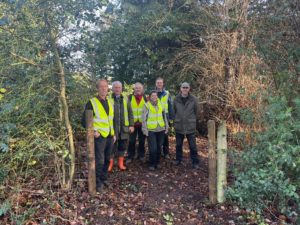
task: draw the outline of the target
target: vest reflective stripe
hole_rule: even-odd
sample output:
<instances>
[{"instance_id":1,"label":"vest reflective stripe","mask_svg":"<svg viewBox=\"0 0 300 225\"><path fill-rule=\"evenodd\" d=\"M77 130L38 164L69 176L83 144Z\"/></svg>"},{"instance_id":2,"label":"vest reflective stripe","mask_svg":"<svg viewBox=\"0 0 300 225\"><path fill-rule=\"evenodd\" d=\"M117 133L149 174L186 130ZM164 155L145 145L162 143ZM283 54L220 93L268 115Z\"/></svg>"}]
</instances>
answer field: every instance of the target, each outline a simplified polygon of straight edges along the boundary
<instances>
[{"instance_id":1,"label":"vest reflective stripe","mask_svg":"<svg viewBox=\"0 0 300 225\"><path fill-rule=\"evenodd\" d=\"M108 116L103 106L99 100L95 97L91 99L90 99L94 112L93 126L95 131L98 131L103 137L107 137L109 134L114 135L113 120L113 108L109 101L108 100L109 110L109 114Z\"/></svg>"},{"instance_id":2,"label":"vest reflective stripe","mask_svg":"<svg viewBox=\"0 0 300 225\"><path fill-rule=\"evenodd\" d=\"M133 94L131 100L131 105L133 113L134 120L135 124L137 122L142 122L142 116L144 104L145 104L144 98L143 96L139 104L140 105L138 105L136 100Z\"/></svg>"},{"instance_id":3,"label":"vest reflective stripe","mask_svg":"<svg viewBox=\"0 0 300 225\"><path fill-rule=\"evenodd\" d=\"M124 116L125 126L129 126L128 110L127 101L126 102L125 97L123 97L124 112ZM114 107L114 98L112 97L110 97L109 100Z\"/></svg>"},{"instance_id":4,"label":"vest reflective stripe","mask_svg":"<svg viewBox=\"0 0 300 225\"><path fill-rule=\"evenodd\" d=\"M163 108L159 100L157 104L158 108L156 111L156 109L150 102L146 103L146 107L149 109L147 121L147 128L151 130L153 130L157 128L157 127L159 123L160 127L165 127L165 124L163 116Z\"/></svg>"},{"instance_id":5,"label":"vest reflective stripe","mask_svg":"<svg viewBox=\"0 0 300 225\"><path fill-rule=\"evenodd\" d=\"M169 94L170 96L169 91L166 91L166 95L161 97L160 100L161 103L163 108L164 108L166 113L168 113L168 104Z\"/></svg>"}]
</instances>

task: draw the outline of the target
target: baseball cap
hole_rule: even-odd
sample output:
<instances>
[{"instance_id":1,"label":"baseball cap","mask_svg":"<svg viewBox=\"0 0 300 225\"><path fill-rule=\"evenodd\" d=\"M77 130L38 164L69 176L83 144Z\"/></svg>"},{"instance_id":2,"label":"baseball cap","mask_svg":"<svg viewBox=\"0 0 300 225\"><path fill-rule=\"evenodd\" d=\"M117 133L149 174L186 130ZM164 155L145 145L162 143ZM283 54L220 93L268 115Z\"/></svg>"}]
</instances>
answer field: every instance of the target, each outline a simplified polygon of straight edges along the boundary
<instances>
[{"instance_id":1,"label":"baseball cap","mask_svg":"<svg viewBox=\"0 0 300 225\"><path fill-rule=\"evenodd\" d=\"M185 88L190 88L190 87L189 83L185 82L184 81L181 85L181 88L187 87Z\"/></svg>"}]
</instances>

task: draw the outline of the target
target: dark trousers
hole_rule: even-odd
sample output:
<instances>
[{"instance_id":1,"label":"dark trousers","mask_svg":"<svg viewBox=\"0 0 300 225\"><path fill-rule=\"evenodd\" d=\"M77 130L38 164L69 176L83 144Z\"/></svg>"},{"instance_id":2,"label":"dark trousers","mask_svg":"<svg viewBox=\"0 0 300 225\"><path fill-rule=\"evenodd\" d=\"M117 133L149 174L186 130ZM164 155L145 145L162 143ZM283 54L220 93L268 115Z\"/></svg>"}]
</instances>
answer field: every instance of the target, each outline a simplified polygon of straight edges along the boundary
<instances>
[{"instance_id":1,"label":"dark trousers","mask_svg":"<svg viewBox=\"0 0 300 225\"><path fill-rule=\"evenodd\" d=\"M135 153L136 139L138 135L138 143L139 141L138 150L138 156L139 158L144 157L145 153L145 136L142 131L142 128L140 127L136 128L132 134L130 134L129 138L128 153L128 157L129 159L133 159L135 157Z\"/></svg>"},{"instance_id":2,"label":"dark trousers","mask_svg":"<svg viewBox=\"0 0 300 225\"><path fill-rule=\"evenodd\" d=\"M118 140L113 144L113 148L111 154L111 159L115 157L115 156L122 157L126 154L125 153L127 143L127 139L123 140L120 139Z\"/></svg>"},{"instance_id":3,"label":"dark trousers","mask_svg":"<svg viewBox=\"0 0 300 225\"><path fill-rule=\"evenodd\" d=\"M176 160L181 162L182 161L183 149L183 142L186 135L186 139L187 138L190 150L190 156L193 164L198 164L199 162L196 143L196 138L195 133L185 135L183 134L176 133Z\"/></svg>"},{"instance_id":4,"label":"dark trousers","mask_svg":"<svg viewBox=\"0 0 300 225\"><path fill-rule=\"evenodd\" d=\"M168 155L169 153L169 139L168 134L164 134L163 147L163 152L164 156Z\"/></svg>"},{"instance_id":5,"label":"dark trousers","mask_svg":"<svg viewBox=\"0 0 300 225\"><path fill-rule=\"evenodd\" d=\"M110 157L113 141L113 137L110 136L106 138L105 138L101 136L99 137L94 139L95 141L95 157L96 181L96 185L99 186L103 181L107 180L108 169Z\"/></svg>"},{"instance_id":6,"label":"dark trousers","mask_svg":"<svg viewBox=\"0 0 300 225\"><path fill-rule=\"evenodd\" d=\"M149 162L150 166L156 166L159 164L161 153L161 148L163 143L165 131L157 132L153 132L149 131L148 138L149 156Z\"/></svg>"}]
</instances>

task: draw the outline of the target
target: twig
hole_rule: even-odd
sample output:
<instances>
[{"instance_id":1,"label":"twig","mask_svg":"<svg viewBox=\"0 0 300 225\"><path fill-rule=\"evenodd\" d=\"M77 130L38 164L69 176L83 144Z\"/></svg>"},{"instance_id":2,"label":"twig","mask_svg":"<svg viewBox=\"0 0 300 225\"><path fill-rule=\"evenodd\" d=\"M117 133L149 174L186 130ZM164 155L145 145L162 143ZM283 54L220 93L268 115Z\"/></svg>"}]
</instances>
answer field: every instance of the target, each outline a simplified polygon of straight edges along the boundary
<instances>
[{"instance_id":1,"label":"twig","mask_svg":"<svg viewBox=\"0 0 300 225\"><path fill-rule=\"evenodd\" d=\"M31 65L39 67L43 67L42 66L38 64L33 61L22 56L20 56L12 52L10 54L15 57L22 60L24 62Z\"/></svg>"}]
</instances>

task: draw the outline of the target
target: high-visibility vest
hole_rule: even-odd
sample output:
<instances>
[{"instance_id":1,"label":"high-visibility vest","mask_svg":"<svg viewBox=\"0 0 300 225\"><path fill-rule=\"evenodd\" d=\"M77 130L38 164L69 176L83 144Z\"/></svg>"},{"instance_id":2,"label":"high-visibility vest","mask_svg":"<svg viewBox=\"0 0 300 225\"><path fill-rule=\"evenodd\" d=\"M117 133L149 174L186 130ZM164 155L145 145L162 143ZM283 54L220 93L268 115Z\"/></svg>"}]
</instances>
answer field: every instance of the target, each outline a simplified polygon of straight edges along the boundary
<instances>
[{"instance_id":1,"label":"high-visibility vest","mask_svg":"<svg viewBox=\"0 0 300 225\"><path fill-rule=\"evenodd\" d=\"M113 118L114 114L113 107L110 102L109 100L108 102L109 108L109 112L108 116L102 104L98 99L99 98L95 97L89 100L91 101L94 113L93 124L94 130L99 132L101 135L101 136L106 138L110 133L113 137L114 133L113 122Z\"/></svg>"},{"instance_id":2,"label":"high-visibility vest","mask_svg":"<svg viewBox=\"0 0 300 225\"><path fill-rule=\"evenodd\" d=\"M151 103L151 102L146 103L146 107L147 107L149 111L148 114L147 123L147 127L149 130L153 130L157 128L157 127L159 123L160 127L165 127L165 124L163 116L163 108L159 100L157 103L157 110Z\"/></svg>"},{"instance_id":3,"label":"high-visibility vest","mask_svg":"<svg viewBox=\"0 0 300 225\"><path fill-rule=\"evenodd\" d=\"M128 110L127 102L125 97L123 97L124 113L124 118L125 126L129 126ZM111 95L109 98L109 100L113 106L114 108L114 103L115 103L114 99Z\"/></svg>"},{"instance_id":4,"label":"high-visibility vest","mask_svg":"<svg viewBox=\"0 0 300 225\"><path fill-rule=\"evenodd\" d=\"M169 109L168 111L168 100L170 95L168 90L167 92L166 90L166 95L161 97L160 99L159 99L161 103L163 108L164 108L166 114L167 112L168 114Z\"/></svg>"},{"instance_id":5,"label":"high-visibility vest","mask_svg":"<svg viewBox=\"0 0 300 225\"><path fill-rule=\"evenodd\" d=\"M144 98L143 96L138 106L136 99L134 95L132 95L131 100L131 105L133 113L134 121L134 123L138 122L142 122L142 117L143 109L145 102Z\"/></svg>"}]
</instances>

